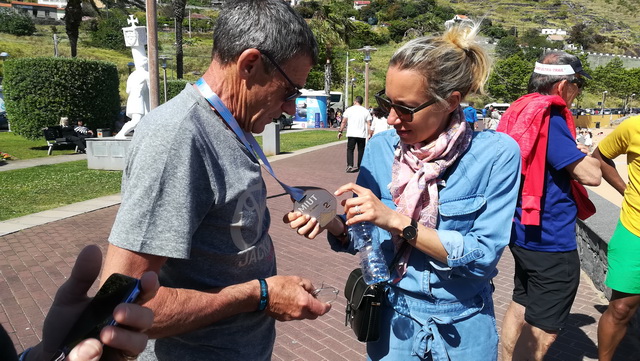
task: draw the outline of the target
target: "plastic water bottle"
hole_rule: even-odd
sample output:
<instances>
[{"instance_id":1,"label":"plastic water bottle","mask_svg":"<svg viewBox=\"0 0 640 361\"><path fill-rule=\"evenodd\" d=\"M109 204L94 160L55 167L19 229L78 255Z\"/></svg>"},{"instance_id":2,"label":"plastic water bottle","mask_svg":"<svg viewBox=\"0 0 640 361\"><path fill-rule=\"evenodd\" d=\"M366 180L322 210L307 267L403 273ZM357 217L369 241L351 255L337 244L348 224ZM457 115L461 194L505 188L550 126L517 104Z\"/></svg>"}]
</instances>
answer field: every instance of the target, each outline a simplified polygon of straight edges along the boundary
<instances>
[{"instance_id":1,"label":"plastic water bottle","mask_svg":"<svg viewBox=\"0 0 640 361\"><path fill-rule=\"evenodd\" d=\"M375 226L369 222L360 222L349 227L350 236L354 241L354 247L359 250L360 260L360 265L365 283L369 285L389 280L390 276L388 267L386 263L381 249L378 244L373 245L373 233Z\"/></svg>"}]
</instances>

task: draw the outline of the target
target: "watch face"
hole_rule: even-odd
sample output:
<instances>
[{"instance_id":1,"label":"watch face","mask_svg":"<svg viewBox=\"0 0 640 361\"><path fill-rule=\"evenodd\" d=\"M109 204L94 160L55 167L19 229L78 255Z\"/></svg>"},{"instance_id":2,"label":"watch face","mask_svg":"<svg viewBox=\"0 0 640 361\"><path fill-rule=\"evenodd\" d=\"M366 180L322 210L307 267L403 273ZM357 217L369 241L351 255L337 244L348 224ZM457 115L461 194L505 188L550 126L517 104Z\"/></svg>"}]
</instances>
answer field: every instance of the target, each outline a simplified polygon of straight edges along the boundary
<instances>
[{"instance_id":1,"label":"watch face","mask_svg":"<svg viewBox=\"0 0 640 361\"><path fill-rule=\"evenodd\" d=\"M414 226L410 225L412 226L408 226L403 229L403 238L407 240L412 240L416 238L417 234L417 230Z\"/></svg>"}]
</instances>

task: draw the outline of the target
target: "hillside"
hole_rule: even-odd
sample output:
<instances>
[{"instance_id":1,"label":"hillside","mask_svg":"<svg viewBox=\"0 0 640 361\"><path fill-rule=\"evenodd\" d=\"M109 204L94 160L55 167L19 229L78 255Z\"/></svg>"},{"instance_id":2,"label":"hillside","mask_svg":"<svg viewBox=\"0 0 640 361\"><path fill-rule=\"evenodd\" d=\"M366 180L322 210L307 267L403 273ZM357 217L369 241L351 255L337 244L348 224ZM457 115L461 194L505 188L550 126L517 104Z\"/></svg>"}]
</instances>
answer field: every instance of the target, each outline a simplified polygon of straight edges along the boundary
<instances>
[{"instance_id":1,"label":"hillside","mask_svg":"<svg viewBox=\"0 0 640 361\"><path fill-rule=\"evenodd\" d=\"M567 31L577 24L583 24L593 29L595 33L608 38L603 44L599 44L598 52L606 52L623 53L626 49L627 55L640 55L640 25L638 21L638 12L640 8L640 0L522 0L518 1L508 0L452 0L439 2L443 4L449 4L458 11L464 12L474 17L485 17L492 21L494 25L502 25L506 30L514 27L521 33L531 28L560 28Z\"/></svg>"}]
</instances>

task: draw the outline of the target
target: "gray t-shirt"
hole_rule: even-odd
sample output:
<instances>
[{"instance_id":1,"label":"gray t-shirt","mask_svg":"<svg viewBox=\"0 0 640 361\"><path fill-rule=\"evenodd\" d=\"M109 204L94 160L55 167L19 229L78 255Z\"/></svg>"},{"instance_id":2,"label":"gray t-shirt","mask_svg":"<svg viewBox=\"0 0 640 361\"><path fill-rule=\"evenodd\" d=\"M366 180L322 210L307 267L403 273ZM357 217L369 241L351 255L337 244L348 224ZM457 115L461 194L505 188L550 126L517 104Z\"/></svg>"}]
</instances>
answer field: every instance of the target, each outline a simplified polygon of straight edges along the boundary
<instances>
[{"instance_id":1,"label":"gray t-shirt","mask_svg":"<svg viewBox=\"0 0 640 361\"><path fill-rule=\"evenodd\" d=\"M109 243L132 251L168 257L160 273L160 284L169 287L204 290L231 285L275 275L276 263L272 240L268 234L270 217L266 204L266 187L261 176L260 165L193 86L188 85L178 96L145 116L137 126L128 154L122 182L122 202L109 239ZM262 312L253 312L234 316L197 331L151 342L139 360L270 360L275 337L275 320Z\"/></svg>"}]
</instances>

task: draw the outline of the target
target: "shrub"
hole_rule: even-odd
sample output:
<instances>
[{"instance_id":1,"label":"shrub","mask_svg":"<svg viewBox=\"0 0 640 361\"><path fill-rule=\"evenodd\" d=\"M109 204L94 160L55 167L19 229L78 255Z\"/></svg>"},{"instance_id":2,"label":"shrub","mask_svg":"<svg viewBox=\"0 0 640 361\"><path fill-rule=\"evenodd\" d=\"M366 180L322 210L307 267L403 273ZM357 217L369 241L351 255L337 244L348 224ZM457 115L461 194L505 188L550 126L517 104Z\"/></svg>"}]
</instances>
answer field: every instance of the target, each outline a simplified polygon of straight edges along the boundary
<instances>
[{"instance_id":1,"label":"shrub","mask_svg":"<svg viewBox=\"0 0 640 361\"><path fill-rule=\"evenodd\" d=\"M32 18L25 14L20 13L10 9L0 9L0 33L7 33L18 36L29 36L36 32L36 28Z\"/></svg>"},{"instance_id":2,"label":"shrub","mask_svg":"<svg viewBox=\"0 0 640 361\"><path fill-rule=\"evenodd\" d=\"M60 116L68 116L72 121L82 117L89 128L108 128L117 117L120 106L118 76L115 64L106 62L72 58L40 57L42 58L22 58L5 61L3 86L7 112L11 120L12 131L28 139L37 139L42 137L41 128L58 124Z\"/></svg>"},{"instance_id":3,"label":"shrub","mask_svg":"<svg viewBox=\"0 0 640 361\"><path fill-rule=\"evenodd\" d=\"M167 80L167 100L171 99L180 93L185 87L188 81L184 80ZM162 79L160 79L160 102L164 104L164 84Z\"/></svg>"},{"instance_id":4,"label":"shrub","mask_svg":"<svg viewBox=\"0 0 640 361\"><path fill-rule=\"evenodd\" d=\"M91 46L123 51L127 50L122 29L124 27L129 26L127 22L127 16L121 10L111 10L108 17L97 18L92 21L88 27L90 34Z\"/></svg>"}]
</instances>

